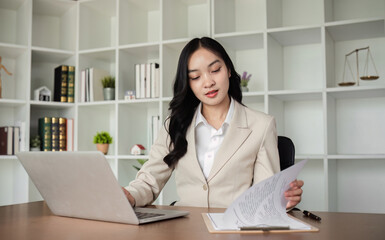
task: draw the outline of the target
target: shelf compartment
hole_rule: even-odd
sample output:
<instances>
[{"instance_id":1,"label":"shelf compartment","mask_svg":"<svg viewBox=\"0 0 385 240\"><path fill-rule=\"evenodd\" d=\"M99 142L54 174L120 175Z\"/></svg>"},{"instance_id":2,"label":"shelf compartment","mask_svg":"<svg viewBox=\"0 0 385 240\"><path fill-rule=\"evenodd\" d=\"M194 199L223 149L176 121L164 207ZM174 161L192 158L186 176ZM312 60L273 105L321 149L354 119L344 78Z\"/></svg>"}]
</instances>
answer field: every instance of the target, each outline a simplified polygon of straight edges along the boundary
<instances>
[{"instance_id":1,"label":"shelf compartment","mask_svg":"<svg viewBox=\"0 0 385 240\"><path fill-rule=\"evenodd\" d=\"M250 0L246 1L228 0L224 1L222 0L214 0L214 34L232 33L241 32L258 31L266 29L266 4L264 0Z\"/></svg>"},{"instance_id":2,"label":"shelf compartment","mask_svg":"<svg viewBox=\"0 0 385 240\"><path fill-rule=\"evenodd\" d=\"M292 26L309 25L321 25L324 21L323 12L319 10L323 8L323 0L293 0L289 1L285 0L268 0L266 9L267 9L267 28L276 28Z\"/></svg>"},{"instance_id":3,"label":"shelf compartment","mask_svg":"<svg viewBox=\"0 0 385 240\"><path fill-rule=\"evenodd\" d=\"M367 1L355 0L348 1L344 0L325 0L324 8L325 10L325 21L328 22L340 21L356 19L377 18L384 18L385 5L383 0L365 0Z\"/></svg>"},{"instance_id":4,"label":"shelf compartment","mask_svg":"<svg viewBox=\"0 0 385 240\"><path fill-rule=\"evenodd\" d=\"M15 104L10 103L6 103L0 102L0 113L1 111L0 120L0 126L15 126L17 121L18 122L26 122L28 118L28 108L26 104L22 104L14 103Z\"/></svg>"},{"instance_id":5,"label":"shelf compartment","mask_svg":"<svg viewBox=\"0 0 385 240\"><path fill-rule=\"evenodd\" d=\"M162 9L163 9L163 28L163 40L168 40L186 38L190 38L198 36L208 36L210 33L210 1L206 0L194 0L190 1L178 0L164 0Z\"/></svg>"},{"instance_id":6,"label":"shelf compartment","mask_svg":"<svg viewBox=\"0 0 385 240\"><path fill-rule=\"evenodd\" d=\"M243 104L247 106L247 107L256 111L265 112L265 113L267 112L265 108L264 100L264 96L262 95L246 95L248 96L243 95L243 101L242 99Z\"/></svg>"},{"instance_id":7,"label":"shelf compartment","mask_svg":"<svg viewBox=\"0 0 385 240\"><path fill-rule=\"evenodd\" d=\"M20 163L14 156L10 157L1 156L0 163L0 187L1 191L0 198L0 206L16 204L28 202L29 198L28 197L28 188L24 182L28 182L28 176L23 167Z\"/></svg>"},{"instance_id":8,"label":"shelf compartment","mask_svg":"<svg viewBox=\"0 0 385 240\"><path fill-rule=\"evenodd\" d=\"M385 193L381 188L373 194L373 188L367 188L375 183L376 186L383 186L385 183L383 176L385 169L385 158L382 159L328 159L329 175L329 186L331 189L328 196L332 199L333 203L329 211L343 212L376 213L385 213L385 206L382 201L385 197Z\"/></svg>"},{"instance_id":9,"label":"shelf compartment","mask_svg":"<svg viewBox=\"0 0 385 240\"><path fill-rule=\"evenodd\" d=\"M0 22L3 24L0 24L0 31L1 33L0 38L0 42L5 43L12 44L28 46L28 40L29 26L31 13L30 10L30 6L31 2L27 0L3 0L0 4Z\"/></svg>"},{"instance_id":10,"label":"shelf compartment","mask_svg":"<svg viewBox=\"0 0 385 240\"><path fill-rule=\"evenodd\" d=\"M166 97L172 97L173 95L173 85L175 78L178 62L180 54L182 50L187 43L187 41L182 41L184 42L178 42L165 44L161 47L163 47L163 57L162 62L165 63L161 67L161 74L162 76L162 71L163 69L162 86L163 90L161 94L161 96Z\"/></svg>"},{"instance_id":11,"label":"shelf compartment","mask_svg":"<svg viewBox=\"0 0 385 240\"><path fill-rule=\"evenodd\" d=\"M378 91L373 91L372 96L362 96L361 98L351 97L352 94L339 93L339 94L332 93L327 95L327 113L328 129L327 133L328 137L328 154L333 155L346 155L357 154L362 155L385 154L384 146L385 144L385 128L384 124L385 118L385 92L382 90L382 97ZM366 95L370 95L369 91Z\"/></svg>"},{"instance_id":12,"label":"shelf compartment","mask_svg":"<svg viewBox=\"0 0 385 240\"><path fill-rule=\"evenodd\" d=\"M31 137L37 135L38 135L38 122L39 118L46 117L61 117L71 119L69 118L75 119L75 109L74 104L64 103L45 103L39 104L41 103L34 103L36 104L31 104L30 109L30 130L29 132Z\"/></svg>"},{"instance_id":13,"label":"shelf compartment","mask_svg":"<svg viewBox=\"0 0 385 240\"><path fill-rule=\"evenodd\" d=\"M309 159L304 167L299 174L297 178L304 181L305 183L301 190L303 190L302 199L298 206L301 209L311 209L315 211L327 211L327 199L325 194L327 190L327 181L325 181L325 176L324 163L323 158L317 158L315 159ZM296 163L300 161L302 160L296 160ZM310 182L312 184L306 184Z\"/></svg>"},{"instance_id":14,"label":"shelf compartment","mask_svg":"<svg viewBox=\"0 0 385 240\"><path fill-rule=\"evenodd\" d=\"M113 139L113 143L109 145L108 156L115 155L115 146L118 141L116 137L117 128L116 123L116 108L115 104L110 103L108 104L97 104L89 105L87 104L83 105L79 105L78 110L78 151L96 151L96 146L93 142L93 139L97 132L105 131L109 133Z\"/></svg>"},{"instance_id":15,"label":"shelf compartment","mask_svg":"<svg viewBox=\"0 0 385 240\"><path fill-rule=\"evenodd\" d=\"M79 11L80 13L79 36L79 50L94 49L110 47L115 47L117 40L116 38L117 24L116 1L94 0L96 1L84 1L80 3L80 7Z\"/></svg>"},{"instance_id":16,"label":"shelf compartment","mask_svg":"<svg viewBox=\"0 0 385 240\"><path fill-rule=\"evenodd\" d=\"M45 86L51 91L51 101L53 101L54 95L54 86L55 72L55 68L61 65L75 66L75 55L65 51L64 52L50 51L44 51L32 50L31 76L31 80L30 99L34 99L34 91L38 88ZM76 83L76 77L75 80Z\"/></svg>"},{"instance_id":17,"label":"shelf compartment","mask_svg":"<svg viewBox=\"0 0 385 240\"><path fill-rule=\"evenodd\" d=\"M267 52L269 86L268 87L269 90L299 90L322 89L324 80L323 53L321 34L321 28L306 28L304 29L291 30L274 32L269 32L267 38Z\"/></svg>"},{"instance_id":18,"label":"shelf compartment","mask_svg":"<svg viewBox=\"0 0 385 240\"><path fill-rule=\"evenodd\" d=\"M294 95L288 98L284 95L273 95L268 97L268 106L269 114L274 116L276 119L277 129L278 135L286 136L292 139L296 147L296 154L300 155L317 154L325 154L324 143L324 121L322 99L322 93L312 94L313 95L318 95L316 99L310 95L306 96Z\"/></svg>"},{"instance_id":19,"label":"shelf compartment","mask_svg":"<svg viewBox=\"0 0 385 240\"><path fill-rule=\"evenodd\" d=\"M371 51L374 62L377 67L378 74L380 78L374 81L367 81L359 80L359 86L378 86L385 85L385 70L379 66L385 65L385 59L381 56L385 55L385 20L375 20L375 21L355 23L351 24L326 27L325 35L326 59L327 87L329 88L338 86L338 83L342 82L343 78L345 59L345 55L353 50L369 46ZM357 82L356 75L357 70L355 54L348 58L354 77L350 73L347 67L345 71L345 82L348 81ZM362 75L364 69L366 58L366 52L359 52L358 58L360 75ZM375 74L375 70L369 61L369 73ZM340 87L343 88L350 88L348 87Z\"/></svg>"},{"instance_id":20,"label":"shelf compartment","mask_svg":"<svg viewBox=\"0 0 385 240\"><path fill-rule=\"evenodd\" d=\"M217 38L218 42L219 42L223 45L233 62L235 68L242 77L243 71L247 71L249 75L252 74L251 78L248 85L249 91L264 91L266 78L266 65L265 56L264 41L263 34L249 34L245 35L241 35L228 37L221 37Z\"/></svg>"},{"instance_id":21,"label":"shelf compartment","mask_svg":"<svg viewBox=\"0 0 385 240\"><path fill-rule=\"evenodd\" d=\"M112 76L116 77L116 52L114 49L107 49L99 51L89 51L79 54L79 66L77 70L78 74L78 82L75 78L75 88L79 90L74 92L77 93L77 98L79 103L81 100L81 91L83 90L82 85L82 71L88 68L95 68L103 70L108 72ZM118 79L116 78L115 87L119 87ZM102 84L101 81L94 84Z\"/></svg>"},{"instance_id":22,"label":"shelf compartment","mask_svg":"<svg viewBox=\"0 0 385 240\"><path fill-rule=\"evenodd\" d=\"M118 99L124 99L125 92L129 90L136 90L136 86L135 65L137 64L156 63L160 64L160 48L158 44L150 45L141 47L121 48L119 52L119 80Z\"/></svg>"},{"instance_id":23,"label":"shelf compartment","mask_svg":"<svg viewBox=\"0 0 385 240\"><path fill-rule=\"evenodd\" d=\"M34 0L33 3L32 35L32 46L44 47L48 48L74 51L76 46L76 37L77 11L77 7L75 2L66 1L54 2L46 0Z\"/></svg>"},{"instance_id":24,"label":"shelf compartment","mask_svg":"<svg viewBox=\"0 0 385 240\"><path fill-rule=\"evenodd\" d=\"M27 100L28 92L28 85L29 78L28 67L30 64L30 55L26 48L17 46L8 46L3 43L0 47L1 57L2 58L1 63L12 75L8 75L2 68L0 71L2 73L1 75L2 95L2 99L15 100Z\"/></svg>"},{"instance_id":25,"label":"shelf compartment","mask_svg":"<svg viewBox=\"0 0 385 240\"><path fill-rule=\"evenodd\" d=\"M137 0L121 0L119 7L119 45L160 41L160 28L161 30L160 22L160 2L156 0L145 1Z\"/></svg>"},{"instance_id":26,"label":"shelf compartment","mask_svg":"<svg viewBox=\"0 0 385 240\"><path fill-rule=\"evenodd\" d=\"M119 140L118 151L119 155L129 155L131 147L137 144L141 144L146 148L145 155L149 153L151 146L153 142L152 137L152 116L160 116L159 106L159 102L144 102L140 103L122 103L118 105ZM161 123L159 120L159 126Z\"/></svg>"}]
</instances>

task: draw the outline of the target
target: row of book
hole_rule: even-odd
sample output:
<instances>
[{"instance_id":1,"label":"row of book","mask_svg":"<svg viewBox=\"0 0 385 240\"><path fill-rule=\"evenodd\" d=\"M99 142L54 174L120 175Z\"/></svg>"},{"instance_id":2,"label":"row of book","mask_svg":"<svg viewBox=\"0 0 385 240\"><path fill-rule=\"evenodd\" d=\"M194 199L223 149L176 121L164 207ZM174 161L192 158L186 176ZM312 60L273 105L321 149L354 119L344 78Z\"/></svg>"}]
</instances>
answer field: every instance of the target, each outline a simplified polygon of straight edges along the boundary
<instances>
[{"instance_id":1,"label":"row of book","mask_svg":"<svg viewBox=\"0 0 385 240\"><path fill-rule=\"evenodd\" d=\"M38 129L39 135L41 139L41 143L40 150L43 151L73 151L74 147L74 120L60 117L43 117L38 119Z\"/></svg>"},{"instance_id":2,"label":"row of book","mask_svg":"<svg viewBox=\"0 0 385 240\"><path fill-rule=\"evenodd\" d=\"M55 68L54 81L54 101L61 102L68 102L73 103L74 101L74 95L75 89L74 91L75 81L75 67L73 66L61 65Z\"/></svg>"},{"instance_id":3,"label":"row of book","mask_svg":"<svg viewBox=\"0 0 385 240\"><path fill-rule=\"evenodd\" d=\"M87 68L81 71L80 101L81 102L85 102L102 101L104 100L103 93L103 86L101 80L105 77L110 75L108 71L102 69L94 68Z\"/></svg>"},{"instance_id":4,"label":"row of book","mask_svg":"<svg viewBox=\"0 0 385 240\"><path fill-rule=\"evenodd\" d=\"M2 126L4 127L0 127L0 155L14 155L20 151L20 143L21 139L20 134L20 127L18 126Z\"/></svg>"},{"instance_id":5,"label":"row of book","mask_svg":"<svg viewBox=\"0 0 385 240\"><path fill-rule=\"evenodd\" d=\"M143 64L135 64L135 96L138 100L138 98L158 98L160 94L160 69L158 63L145 63Z\"/></svg>"}]
</instances>

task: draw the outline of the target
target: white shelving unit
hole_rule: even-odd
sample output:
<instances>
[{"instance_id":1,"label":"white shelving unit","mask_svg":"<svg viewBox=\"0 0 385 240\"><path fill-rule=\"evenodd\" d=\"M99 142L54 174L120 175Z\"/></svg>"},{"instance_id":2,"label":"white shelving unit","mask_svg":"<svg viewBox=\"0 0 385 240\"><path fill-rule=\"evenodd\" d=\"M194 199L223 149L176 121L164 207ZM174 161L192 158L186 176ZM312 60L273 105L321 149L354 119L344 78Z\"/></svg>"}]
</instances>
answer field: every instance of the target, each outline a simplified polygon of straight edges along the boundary
<instances>
[{"instance_id":1,"label":"white shelving unit","mask_svg":"<svg viewBox=\"0 0 385 240\"><path fill-rule=\"evenodd\" d=\"M244 93L244 103L251 108L276 116L278 134L289 136L296 144L296 160L310 159L298 178L305 180L302 208L317 210L359 212L385 212L385 192L381 187L385 182L385 124L385 15L385 0L379 0L194 0L85 0L81 1L13 0L0 0L0 54L3 63L13 75L3 74L3 97L0 101L0 125L13 125L17 121L23 121L27 124L26 141L37 132L37 119L43 116L56 115L75 119L75 150L96 150L91 138L97 131L106 130L114 137L107 159L120 184L126 186L135 176L136 157L128 154L132 144L141 143L149 150L151 143L149 123L151 116L158 114L163 121L168 113L168 105L172 97L172 87L180 51L192 37L211 36L223 44L231 57L238 72L247 71L253 75L249 85L249 92ZM41 198L15 156L0 156L0 205L33 201ZM116 100L80 103L80 71L88 67L102 68L116 77ZM76 66L75 103L38 102L33 100L33 90L43 85L53 89L53 69L61 63ZM380 79L373 81L360 81L359 86L339 87L338 83L342 81L345 54L355 49L370 46ZM125 101L124 92L135 87L134 64L156 62L160 64L161 80L160 98ZM174 182L172 177L158 203L167 204L177 199ZM364 62L364 55L358 58Z\"/></svg>"}]
</instances>

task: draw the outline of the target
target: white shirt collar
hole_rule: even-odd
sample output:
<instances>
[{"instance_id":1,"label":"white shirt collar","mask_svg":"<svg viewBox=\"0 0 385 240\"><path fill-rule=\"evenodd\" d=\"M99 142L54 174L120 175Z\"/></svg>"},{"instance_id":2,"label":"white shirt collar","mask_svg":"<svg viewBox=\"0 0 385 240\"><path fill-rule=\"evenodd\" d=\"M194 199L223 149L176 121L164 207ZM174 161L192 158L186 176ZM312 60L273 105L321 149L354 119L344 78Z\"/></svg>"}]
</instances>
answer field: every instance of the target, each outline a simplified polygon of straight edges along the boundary
<instances>
[{"instance_id":1,"label":"white shirt collar","mask_svg":"<svg viewBox=\"0 0 385 240\"><path fill-rule=\"evenodd\" d=\"M210 125L204 117L201 112L202 104L201 102L196 109L197 113L196 113L197 115L195 123L195 127L201 123L205 124L206 126L210 126ZM222 125L222 126L225 124L229 125L233 115L234 111L234 102L232 98L230 96L230 104L229 109L224 122Z\"/></svg>"}]
</instances>

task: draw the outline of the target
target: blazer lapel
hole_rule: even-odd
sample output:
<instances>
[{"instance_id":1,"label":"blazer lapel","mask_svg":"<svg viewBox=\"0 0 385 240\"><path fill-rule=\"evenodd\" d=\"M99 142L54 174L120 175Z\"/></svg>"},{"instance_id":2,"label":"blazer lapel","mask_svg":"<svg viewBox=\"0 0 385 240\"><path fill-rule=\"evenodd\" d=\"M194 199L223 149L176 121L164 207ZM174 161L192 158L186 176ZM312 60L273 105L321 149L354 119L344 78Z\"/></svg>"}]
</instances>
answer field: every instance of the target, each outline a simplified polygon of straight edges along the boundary
<instances>
[{"instance_id":1,"label":"blazer lapel","mask_svg":"<svg viewBox=\"0 0 385 240\"><path fill-rule=\"evenodd\" d=\"M252 131L248 128L247 121L246 113L244 107L234 100L235 102L233 117L231 121L225 137L222 143L220 148L217 152L214 161L214 163L208 178L207 181L208 182L214 177L231 158L234 154L244 142Z\"/></svg>"}]
</instances>

